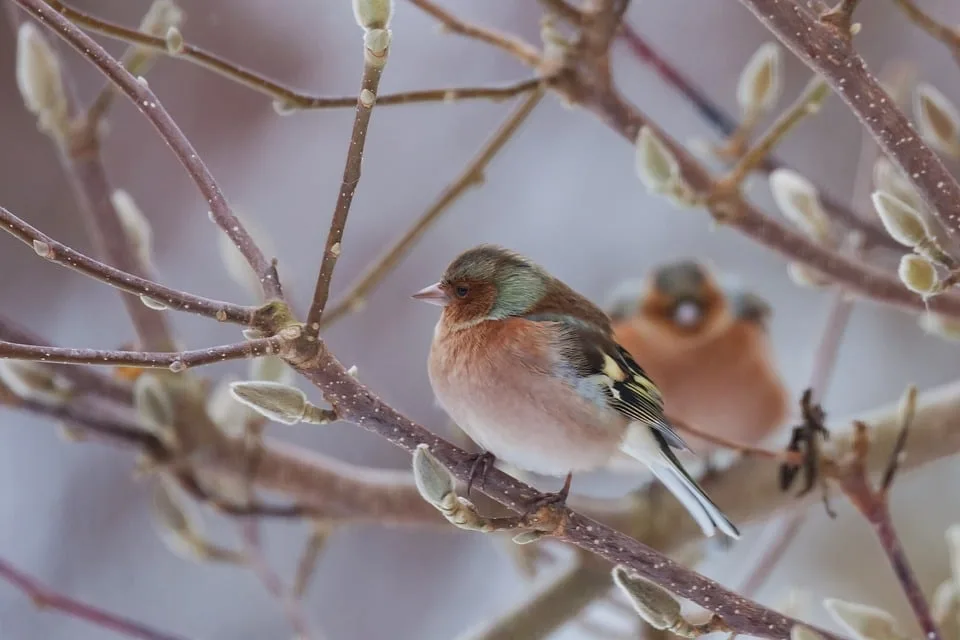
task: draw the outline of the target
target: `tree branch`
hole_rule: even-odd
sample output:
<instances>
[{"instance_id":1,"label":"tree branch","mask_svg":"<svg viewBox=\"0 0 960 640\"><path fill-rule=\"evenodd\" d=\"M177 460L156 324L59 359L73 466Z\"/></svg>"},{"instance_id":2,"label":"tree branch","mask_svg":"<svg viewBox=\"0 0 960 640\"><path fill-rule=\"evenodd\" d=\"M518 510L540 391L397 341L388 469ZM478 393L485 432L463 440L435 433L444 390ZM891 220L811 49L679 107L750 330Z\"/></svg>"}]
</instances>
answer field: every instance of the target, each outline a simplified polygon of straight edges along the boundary
<instances>
[{"instance_id":1,"label":"tree branch","mask_svg":"<svg viewBox=\"0 0 960 640\"><path fill-rule=\"evenodd\" d=\"M324 314L320 323L321 328L328 326L362 305L364 300L389 273L395 268L426 232L470 187L481 184L486 167L513 136L543 97L543 87L535 87L533 92L513 111L455 180L443 190L437 199L405 233L379 258L371 265L345 295Z\"/></svg>"},{"instance_id":2,"label":"tree branch","mask_svg":"<svg viewBox=\"0 0 960 640\"><path fill-rule=\"evenodd\" d=\"M728 136L737 129L737 121L723 110L659 53L629 24L623 23L621 30L621 37L635 57L653 68L658 75L669 85L681 93L711 125L723 135ZM851 208L821 191L821 203L832 219L849 229L862 233L865 248L880 247L902 253L903 247L889 236L881 227L860 216ZM792 168L773 156L767 156L760 164L758 168L767 174L779 168Z\"/></svg>"},{"instance_id":3,"label":"tree branch","mask_svg":"<svg viewBox=\"0 0 960 640\"><path fill-rule=\"evenodd\" d=\"M72 249L37 230L0 205L0 227L30 247L42 257L128 293L152 299L169 308L194 313L227 322L249 326L254 322L257 309L209 299L182 292L139 277L104 264ZM144 305L137 299L136 304Z\"/></svg>"},{"instance_id":4,"label":"tree branch","mask_svg":"<svg viewBox=\"0 0 960 640\"><path fill-rule=\"evenodd\" d=\"M232 240L261 280L265 296L269 299L282 297L282 291L274 264L266 258L232 211L215 179L192 145L149 87L137 81L122 65L91 38L44 0L10 0L48 26L82 55L89 60L125 94L147 118L174 153L207 201L213 220Z\"/></svg>"},{"instance_id":5,"label":"tree branch","mask_svg":"<svg viewBox=\"0 0 960 640\"><path fill-rule=\"evenodd\" d=\"M177 636L157 630L130 619L87 604L56 592L49 589L5 560L0 559L0 578L12 585L29 597L38 609L52 609L118 634L143 640L186 640L181 636Z\"/></svg>"},{"instance_id":6,"label":"tree branch","mask_svg":"<svg viewBox=\"0 0 960 640\"><path fill-rule=\"evenodd\" d=\"M277 353L281 350L282 339L278 337L270 337L233 344L181 352L154 352L61 348L57 347L39 346L0 341L0 358L8 358L53 363L99 365L124 365L145 368L167 368L177 372L193 367L232 360L254 358Z\"/></svg>"},{"instance_id":7,"label":"tree branch","mask_svg":"<svg viewBox=\"0 0 960 640\"><path fill-rule=\"evenodd\" d=\"M791 0L740 0L744 5L787 47L815 72L821 74L848 105L888 157L904 172L930 209L952 235L960 233L960 185L935 153L927 147L906 117L867 68L863 60L849 45L838 40L833 30L805 13Z\"/></svg>"},{"instance_id":8,"label":"tree branch","mask_svg":"<svg viewBox=\"0 0 960 640\"><path fill-rule=\"evenodd\" d=\"M356 105L356 111L341 184L330 226L312 301L307 315L305 330L308 338L314 338L319 334L321 318L326 306L334 270L342 249L342 239L353 198L361 177L363 155L369 123L376 101L379 84L389 53L391 33L389 29L367 30L364 46L364 61L360 93ZM371 46L367 41L375 31L383 34L383 41Z\"/></svg>"},{"instance_id":9,"label":"tree branch","mask_svg":"<svg viewBox=\"0 0 960 640\"><path fill-rule=\"evenodd\" d=\"M949 48L956 60L960 63L960 30L948 26L936 20L920 8L914 0L893 0L910 21L925 31L932 37L940 41Z\"/></svg>"},{"instance_id":10,"label":"tree branch","mask_svg":"<svg viewBox=\"0 0 960 640\"><path fill-rule=\"evenodd\" d=\"M272 98L285 108L309 110L318 109L354 107L357 101L357 96L333 97L312 95L293 90L271 79L194 45L185 42L180 50L175 53L169 51L165 40L103 19L70 6L57 0L47 2L65 17L84 29L202 67L232 81ZM476 99L505 100L530 90L538 83L538 78L498 87L458 87L412 91L380 96L377 101L378 106L400 105L427 102L445 102Z\"/></svg>"},{"instance_id":11,"label":"tree branch","mask_svg":"<svg viewBox=\"0 0 960 640\"><path fill-rule=\"evenodd\" d=\"M460 19L451 13L441 8L430 0L407 0L412 4L441 23L446 30L464 37L482 42L507 53L531 67L537 67L541 61L538 51L531 45L519 39L505 35L496 31L475 25Z\"/></svg>"}]
</instances>

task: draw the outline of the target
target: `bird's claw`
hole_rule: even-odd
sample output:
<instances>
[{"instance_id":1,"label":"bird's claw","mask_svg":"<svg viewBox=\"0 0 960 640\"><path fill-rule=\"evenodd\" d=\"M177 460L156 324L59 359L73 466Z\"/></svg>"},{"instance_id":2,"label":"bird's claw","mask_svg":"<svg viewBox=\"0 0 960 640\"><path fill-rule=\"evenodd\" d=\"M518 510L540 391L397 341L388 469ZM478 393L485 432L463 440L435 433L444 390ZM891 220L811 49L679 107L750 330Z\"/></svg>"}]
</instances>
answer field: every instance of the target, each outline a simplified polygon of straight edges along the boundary
<instances>
[{"instance_id":1,"label":"bird's claw","mask_svg":"<svg viewBox=\"0 0 960 640\"><path fill-rule=\"evenodd\" d=\"M486 477L496 460L496 456L488 451L482 453L474 454L468 479L466 488L467 498L472 497L472 490L475 483L482 489L485 485Z\"/></svg>"},{"instance_id":2,"label":"bird's claw","mask_svg":"<svg viewBox=\"0 0 960 640\"><path fill-rule=\"evenodd\" d=\"M541 510L548 507L559 510L565 507L569 493L572 480L572 473L567 475L563 486L558 492L546 493L541 495L530 503L524 513L523 518L525 520L529 519L532 515Z\"/></svg>"}]
</instances>

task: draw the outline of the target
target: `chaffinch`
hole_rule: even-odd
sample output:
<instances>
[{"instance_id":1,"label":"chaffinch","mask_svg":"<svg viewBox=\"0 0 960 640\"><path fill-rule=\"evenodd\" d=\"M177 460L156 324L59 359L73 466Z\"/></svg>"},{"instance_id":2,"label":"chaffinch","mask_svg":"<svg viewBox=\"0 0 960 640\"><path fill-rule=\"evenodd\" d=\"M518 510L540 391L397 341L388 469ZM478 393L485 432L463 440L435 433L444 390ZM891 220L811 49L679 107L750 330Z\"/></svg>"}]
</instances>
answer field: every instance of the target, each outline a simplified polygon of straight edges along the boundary
<instances>
[{"instance_id":1,"label":"chaffinch","mask_svg":"<svg viewBox=\"0 0 960 640\"><path fill-rule=\"evenodd\" d=\"M681 465L674 452L688 447L665 418L660 390L614 337L610 319L601 309L522 255L497 246L482 245L460 254L447 268L441 280L412 297L444 307L435 330L428 363L430 382L440 404L465 432L489 454L519 468L541 474L566 477L564 488L556 497L564 501L573 472L603 468L619 450L644 463L690 512L708 537L718 529L732 537L739 538L739 532Z\"/></svg>"},{"instance_id":2,"label":"chaffinch","mask_svg":"<svg viewBox=\"0 0 960 640\"><path fill-rule=\"evenodd\" d=\"M657 268L645 282L624 283L615 291L606 305L613 322L614 337L644 368L657 382L664 395L666 414L705 431L743 444L756 444L785 422L788 416L790 397L773 361L766 325L771 310L761 298L734 284L721 285L707 267L694 261L680 261ZM688 440L699 452L714 446L692 436Z\"/></svg>"}]
</instances>

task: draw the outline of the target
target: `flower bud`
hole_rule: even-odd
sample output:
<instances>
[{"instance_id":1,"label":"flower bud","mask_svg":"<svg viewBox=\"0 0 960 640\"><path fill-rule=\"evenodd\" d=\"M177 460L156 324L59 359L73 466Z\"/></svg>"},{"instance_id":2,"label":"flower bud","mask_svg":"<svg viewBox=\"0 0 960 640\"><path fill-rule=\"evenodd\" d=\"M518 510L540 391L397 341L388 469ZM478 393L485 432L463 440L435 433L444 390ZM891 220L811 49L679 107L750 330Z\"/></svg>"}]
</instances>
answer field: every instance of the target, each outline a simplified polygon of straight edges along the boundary
<instances>
[{"instance_id":1,"label":"flower bud","mask_svg":"<svg viewBox=\"0 0 960 640\"><path fill-rule=\"evenodd\" d=\"M152 228L148 220L131 195L123 189L116 189L111 195L111 202L119 218L125 234L133 248L142 266L150 266L152 262Z\"/></svg>"},{"instance_id":2,"label":"flower bud","mask_svg":"<svg viewBox=\"0 0 960 640\"><path fill-rule=\"evenodd\" d=\"M640 131L636 141L636 169L639 177L650 193L659 193L668 192L680 179L680 172L678 163L673 153L649 127L644 126Z\"/></svg>"},{"instance_id":3,"label":"flower bud","mask_svg":"<svg viewBox=\"0 0 960 640\"><path fill-rule=\"evenodd\" d=\"M783 62L780 48L775 42L769 42L762 45L753 55L742 70L737 84L736 95L743 117L750 117L767 112L773 107L779 98L782 91Z\"/></svg>"},{"instance_id":4,"label":"flower bud","mask_svg":"<svg viewBox=\"0 0 960 640\"><path fill-rule=\"evenodd\" d=\"M653 628L659 630L672 629L682 620L680 603L675 599L673 595L654 583L629 573L625 567L619 565L613 569L612 574L614 582L627 596L637 613Z\"/></svg>"},{"instance_id":5,"label":"flower bud","mask_svg":"<svg viewBox=\"0 0 960 640\"><path fill-rule=\"evenodd\" d=\"M185 18L184 12L171 0L154 0L140 22L140 31L157 38L165 38L171 28L178 28L182 25Z\"/></svg>"},{"instance_id":6,"label":"flower bud","mask_svg":"<svg viewBox=\"0 0 960 640\"><path fill-rule=\"evenodd\" d=\"M922 83L917 86L914 96L913 109L920 135L932 146L938 150L954 158L960 157L960 114L955 107L941 92L931 85Z\"/></svg>"},{"instance_id":7,"label":"flower bud","mask_svg":"<svg viewBox=\"0 0 960 640\"><path fill-rule=\"evenodd\" d=\"M383 67L386 63L389 48L391 41L391 31L388 29L378 29L370 29L364 33L365 63L374 67Z\"/></svg>"},{"instance_id":8,"label":"flower bud","mask_svg":"<svg viewBox=\"0 0 960 640\"><path fill-rule=\"evenodd\" d=\"M884 191L875 191L871 197L875 208L886 231L894 240L908 247L914 247L928 239L929 233L926 225L919 212L905 202Z\"/></svg>"},{"instance_id":9,"label":"flower bud","mask_svg":"<svg viewBox=\"0 0 960 640\"><path fill-rule=\"evenodd\" d=\"M352 4L355 18L357 24L366 30L375 29L384 29L389 25L393 12L393 0L353 0Z\"/></svg>"},{"instance_id":10,"label":"flower bud","mask_svg":"<svg viewBox=\"0 0 960 640\"><path fill-rule=\"evenodd\" d=\"M38 117L38 123L41 130L61 138L66 137L69 127L68 102L59 60L54 50L41 33L39 27L31 21L24 21L18 30L16 61L16 79L21 95L28 110Z\"/></svg>"},{"instance_id":11,"label":"flower bud","mask_svg":"<svg viewBox=\"0 0 960 640\"><path fill-rule=\"evenodd\" d=\"M11 359L0 359L0 383L7 386L12 393L21 398L52 406L58 406L63 404L69 399L73 386L67 379L57 374L49 364L34 361Z\"/></svg>"},{"instance_id":12,"label":"flower bud","mask_svg":"<svg viewBox=\"0 0 960 640\"><path fill-rule=\"evenodd\" d=\"M230 386L231 392L236 400L240 401L267 418L283 424L294 424L301 422L308 406L306 395L298 388L281 383L265 381L234 382Z\"/></svg>"},{"instance_id":13,"label":"flower bud","mask_svg":"<svg viewBox=\"0 0 960 640\"><path fill-rule=\"evenodd\" d=\"M904 640L905 636L898 629L894 618L887 612L871 606L834 599L826 599L823 604L825 608L838 623L860 640Z\"/></svg>"},{"instance_id":14,"label":"flower bud","mask_svg":"<svg viewBox=\"0 0 960 640\"><path fill-rule=\"evenodd\" d=\"M907 254L902 257L898 269L898 276L908 289L923 296L928 296L937 292L939 283L939 278L935 267L927 258L914 254Z\"/></svg>"},{"instance_id":15,"label":"flower bud","mask_svg":"<svg viewBox=\"0 0 960 640\"><path fill-rule=\"evenodd\" d=\"M769 184L776 204L785 217L795 224L799 229L809 236L821 242L829 241L831 233L829 220L820 203L816 187L808 180L798 173L788 169L776 169L769 175Z\"/></svg>"},{"instance_id":16,"label":"flower bud","mask_svg":"<svg viewBox=\"0 0 960 640\"><path fill-rule=\"evenodd\" d=\"M887 192L908 205L918 211L923 210L925 206L921 197L912 184L889 159L882 157L875 162L873 173L873 179L876 190Z\"/></svg>"},{"instance_id":17,"label":"flower bud","mask_svg":"<svg viewBox=\"0 0 960 640\"><path fill-rule=\"evenodd\" d=\"M454 482L452 474L429 450L428 445L420 444L413 454L413 469L416 486L422 497L428 502L435 505L445 505L454 495Z\"/></svg>"}]
</instances>

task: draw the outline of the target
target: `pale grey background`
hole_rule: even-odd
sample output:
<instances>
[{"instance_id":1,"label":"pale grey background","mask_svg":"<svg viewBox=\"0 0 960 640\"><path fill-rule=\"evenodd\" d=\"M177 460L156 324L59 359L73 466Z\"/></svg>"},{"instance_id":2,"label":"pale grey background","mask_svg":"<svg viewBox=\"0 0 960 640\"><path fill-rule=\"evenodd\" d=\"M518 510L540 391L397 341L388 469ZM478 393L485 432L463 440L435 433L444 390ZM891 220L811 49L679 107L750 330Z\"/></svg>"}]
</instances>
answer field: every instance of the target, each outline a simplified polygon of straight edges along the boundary
<instances>
[{"instance_id":1,"label":"pale grey background","mask_svg":"<svg viewBox=\"0 0 960 640\"><path fill-rule=\"evenodd\" d=\"M632 148L590 116L564 108L552 96L488 172L485 188L469 193L386 282L363 313L335 327L326 338L344 362L358 364L364 380L394 406L432 427L444 421L433 404L423 364L437 310L409 302L409 293L433 281L452 255L483 240L503 243L534 257L582 292L599 297L618 280L677 256L696 256L738 273L774 304L773 338L790 389L799 393L809 374L813 345L827 310L828 296L794 287L778 258L729 230L711 231L703 212L680 212L646 194L634 175ZM193 565L170 554L156 538L147 515L145 486L131 483L132 456L96 446L68 446L41 420L3 411L0 456L0 554L65 592L193 638L217 640L290 637L286 623L249 571ZM277 117L267 99L187 65L164 59L150 75L150 83L202 154L233 204L273 236L287 289L302 308L308 298L339 182L352 114L351 109ZM441 640L506 608L528 591L500 547L480 535L398 532L371 527L338 532L329 546L309 599L308 614L333 640ZM475 102L378 109L373 116L364 168L333 290L341 292L379 248L402 231L458 171L510 107ZM347 2L292 0L187 0L187 38L294 85L337 96L356 92L362 43ZM222 268L203 200L139 113L122 102L112 118L105 154L111 179L134 195L154 224L157 259L166 283L200 293L247 301ZM925 388L952 379L959 370L956 347L926 336L906 316L866 304L857 307L826 406L836 416L895 399L909 381ZM107 288L44 263L11 239L0 238L0 298L3 311L65 345L113 348L132 336L116 295ZM628 18L717 101L731 110L738 70L768 34L735 0L647 0L635 2ZM792 585L815 593L809 615L822 621L819 596L832 595L908 611L867 528L845 505L832 523L818 509L761 598L773 603ZM0 201L19 215L82 250L89 247L53 152L22 107L13 84L12 37L4 30L0 44ZM515 81L529 73L506 56L437 31L432 21L398 0L392 51L382 91ZM942 531L959 517L956 462L944 462L898 484L893 510L914 564L929 590L947 575ZM856 121L835 98L782 147L781 154L838 197L849 197L861 140ZM920 75L960 102L960 72L946 50L903 21L890 2L868 2L856 15L865 25L856 42L874 69L896 55L921 61ZM681 141L708 133L690 107L618 46L615 73L624 92ZM273 427L272 432L356 463L405 468L409 456L353 426L338 425L326 429ZM36 612L19 592L0 584L0 638L92 639L110 635L65 617ZM533 1L446 2L459 13L536 38L539 10ZM236 329L178 314L173 321L188 348L236 340ZM292 572L305 528L272 526L268 549L280 570ZM100 0L81 5L133 25L147 3ZM93 96L102 80L86 62L67 56L84 98ZM733 584L745 557L737 552L705 568L715 577ZM807 71L793 59L788 61L787 100L807 81ZM960 8L948 0L926 0L923 6L960 22ZM770 210L769 195L760 187L756 201ZM573 628L557 637L580 638Z\"/></svg>"}]
</instances>

